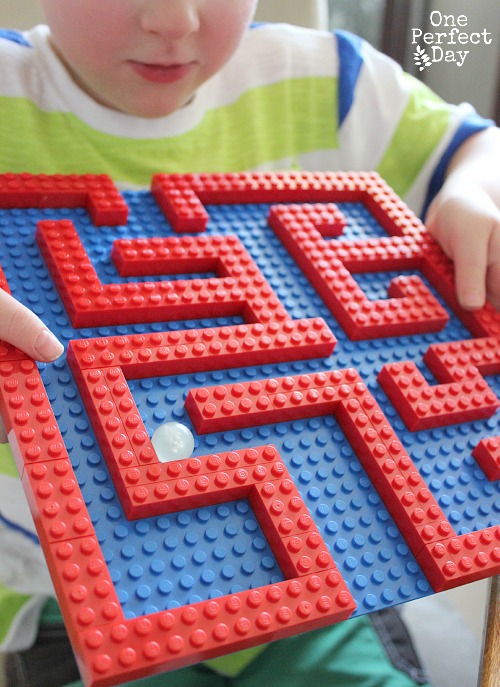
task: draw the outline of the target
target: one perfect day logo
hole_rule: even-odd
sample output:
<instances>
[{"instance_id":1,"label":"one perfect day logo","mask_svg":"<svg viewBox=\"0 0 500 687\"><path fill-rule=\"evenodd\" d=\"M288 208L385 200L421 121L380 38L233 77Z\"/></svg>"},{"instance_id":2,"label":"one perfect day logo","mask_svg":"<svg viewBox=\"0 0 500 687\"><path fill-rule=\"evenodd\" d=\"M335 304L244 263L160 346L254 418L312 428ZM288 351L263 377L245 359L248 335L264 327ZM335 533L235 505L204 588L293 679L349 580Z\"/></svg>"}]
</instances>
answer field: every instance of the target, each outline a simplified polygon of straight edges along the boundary
<instances>
[{"instance_id":1,"label":"one perfect day logo","mask_svg":"<svg viewBox=\"0 0 500 687\"><path fill-rule=\"evenodd\" d=\"M468 19L466 15L447 15L437 11L432 11L429 18L429 30L425 31L419 28L412 28L412 43L415 47L414 54L414 61L420 72L434 64L442 62L453 63L460 68L463 64L470 52L472 46L482 44L488 45L492 43L491 33L485 28L479 31L470 31L468 25Z\"/></svg>"}]
</instances>

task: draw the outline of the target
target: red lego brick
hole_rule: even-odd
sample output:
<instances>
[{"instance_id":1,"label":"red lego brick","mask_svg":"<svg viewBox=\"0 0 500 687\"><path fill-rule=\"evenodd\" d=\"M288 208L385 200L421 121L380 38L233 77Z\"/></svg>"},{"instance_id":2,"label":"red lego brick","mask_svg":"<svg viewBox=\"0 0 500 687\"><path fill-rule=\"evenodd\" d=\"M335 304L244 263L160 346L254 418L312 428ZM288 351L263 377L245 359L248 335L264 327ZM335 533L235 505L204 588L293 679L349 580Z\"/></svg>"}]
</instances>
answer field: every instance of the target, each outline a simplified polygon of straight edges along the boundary
<instances>
[{"instance_id":1,"label":"red lego brick","mask_svg":"<svg viewBox=\"0 0 500 687\"><path fill-rule=\"evenodd\" d=\"M314 320L289 320L281 325L274 323L267 325L238 325L211 329L176 331L135 337L119 336L102 339L88 339L71 341L68 347L68 360L70 364L86 369L120 366L127 379L236 367L274 362L284 362L309 358L326 357L333 351L336 341L324 321L318 318Z\"/></svg>"},{"instance_id":2,"label":"red lego brick","mask_svg":"<svg viewBox=\"0 0 500 687\"><path fill-rule=\"evenodd\" d=\"M327 243L315 225L314 214L320 211L321 206L301 205L276 206L270 209L269 223L320 294L349 337L354 340L370 338L419 333L441 330L449 319L447 313L419 277L399 277L391 283L388 300L370 301L358 285L350 272L415 267L419 267L421 262L419 243L419 235L403 239L363 241L359 246L356 242Z\"/></svg>"},{"instance_id":3,"label":"red lego brick","mask_svg":"<svg viewBox=\"0 0 500 687\"><path fill-rule=\"evenodd\" d=\"M331 568L333 563L333 559L320 534L314 527L308 532L295 534L282 540L282 552L277 547L274 552L281 569L286 575L288 570L295 570L299 572L303 575L314 573L318 573Z\"/></svg>"},{"instance_id":4,"label":"red lego brick","mask_svg":"<svg viewBox=\"0 0 500 687\"><path fill-rule=\"evenodd\" d=\"M404 363L396 363L384 366L378 376L378 380L408 428L414 431L490 417L500 405L499 400L483 378L475 368L468 368L474 372L470 375L463 369L462 380L433 386L429 385L414 363L409 361Z\"/></svg>"},{"instance_id":5,"label":"red lego brick","mask_svg":"<svg viewBox=\"0 0 500 687\"><path fill-rule=\"evenodd\" d=\"M275 461L276 455L274 450L261 451L252 448L245 451L232 451L221 454L215 454L178 461L173 461L159 464L154 453L147 466L145 458L143 464L128 468L121 465L123 482L129 488L145 485L149 485L155 488L165 482L174 484L178 481L205 476L210 476L220 472L233 472L237 469L252 470L257 464L265 467L266 463ZM209 484L205 482L199 484L196 488Z\"/></svg>"},{"instance_id":6,"label":"red lego brick","mask_svg":"<svg viewBox=\"0 0 500 687\"><path fill-rule=\"evenodd\" d=\"M2 174L0 178L0 208L26 208L30 207L39 208L67 208L82 207L87 209L95 226L126 224L128 217L128 207L112 180L107 175L56 175Z\"/></svg>"},{"instance_id":7,"label":"red lego brick","mask_svg":"<svg viewBox=\"0 0 500 687\"><path fill-rule=\"evenodd\" d=\"M224 468L228 458L232 459L240 453L218 454L220 465L217 470L202 468L200 473L190 474L188 465L183 469L183 475L175 478L161 479L169 473L167 467L154 461L149 468L141 467L123 471L122 477L124 484L133 484L128 489L128 494L122 502L128 518L133 519L226 502L248 497L271 545L278 543L278 539L311 528L313 522L275 448L270 446L251 449L251 454L257 454L257 461L231 469ZM271 507L277 497L271 498L270 505L264 500L271 494L280 494L280 489L287 504L273 511ZM212 456L200 458L202 464L214 460Z\"/></svg>"},{"instance_id":8,"label":"red lego brick","mask_svg":"<svg viewBox=\"0 0 500 687\"><path fill-rule=\"evenodd\" d=\"M500 337L497 336L443 343L431 345L425 354L424 361L437 379L442 382L463 382L467 380L474 380L479 375L494 375L500 373Z\"/></svg>"},{"instance_id":9,"label":"red lego brick","mask_svg":"<svg viewBox=\"0 0 500 687\"><path fill-rule=\"evenodd\" d=\"M101 448L106 448L106 458L108 462L117 460L115 466L109 465L114 475L117 471L134 465L149 464L155 456L155 453L122 370L116 367L99 369L83 370L74 367L75 378L89 414L95 432L100 441Z\"/></svg>"},{"instance_id":10,"label":"red lego brick","mask_svg":"<svg viewBox=\"0 0 500 687\"><path fill-rule=\"evenodd\" d=\"M0 408L5 424L19 473L23 474L25 465L37 462L66 459L67 453L55 417L39 372L34 361L28 358L4 361L0 365Z\"/></svg>"},{"instance_id":11,"label":"red lego brick","mask_svg":"<svg viewBox=\"0 0 500 687\"><path fill-rule=\"evenodd\" d=\"M333 203L326 203L328 204L308 205L307 219L312 223L321 236L331 238L341 236L347 224L347 219L338 206Z\"/></svg>"},{"instance_id":12,"label":"red lego brick","mask_svg":"<svg viewBox=\"0 0 500 687\"><path fill-rule=\"evenodd\" d=\"M202 204L262 203L308 203L363 202L391 235L401 235L405 233L418 233L422 231L422 224L377 173L353 172L257 172L220 174L157 174L152 179L152 192L161 205L170 194L176 191L182 196L193 193Z\"/></svg>"},{"instance_id":13,"label":"red lego brick","mask_svg":"<svg viewBox=\"0 0 500 687\"><path fill-rule=\"evenodd\" d=\"M415 268L419 264L421 257L421 247L422 239L418 236L408 235L406 236L396 236L350 241L344 241L337 243L330 242L329 247L333 255L343 263L344 267L352 273L385 271L409 269ZM319 227L314 223L315 229Z\"/></svg>"},{"instance_id":14,"label":"red lego brick","mask_svg":"<svg viewBox=\"0 0 500 687\"><path fill-rule=\"evenodd\" d=\"M1 266L0 267L0 289L4 290L6 293L11 294L11 292L6 279L5 274Z\"/></svg>"},{"instance_id":15,"label":"red lego brick","mask_svg":"<svg viewBox=\"0 0 500 687\"><path fill-rule=\"evenodd\" d=\"M243 498L248 498L250 490L255 486L256 481L263 480L268 477L268 469L256 465L252 470L241 468L234 470L221 470L216 473L203 474L194 476L188 475L177 479L160 481L156 479L154 468L147 470L129 470L124 476L127 482L133 482L136 474L140 483L129 488L127 496L121 501L128 519L134 519L159 515L185 509L197 508L209 504L218 504ZM145 481L150 474L154 477L152 483Z\"/></svg>"},{"instance_id":16,"label":"red lego brick","mask_svg":"<svg viewBox=\"0 0 500 687\"><path fill-rule=\"evenodd\" d=\"M95 536L83 536L50 543L47 559L68 632L73 643L77 642L79 633L92 628L102 628L123 619L120 605L116 597L115 588L111 579L107 565L103 557L98 540Z\"/></svg>"},{"instance_id":17,"label":"red lego brick","mask_svg":"<svg viewBox=\"0 0 500 687\"><path fill-rule=\"evenodd\" d=\"M500 479L500 437L489 437L491 438L481 440L472 453L472 454L489 480L494 481Z\"/></svg>"},{"instance_id":18,"label":"red lego brick","mask_svg":"<svg viewBox=\"0 0 500 687\"><path fill-rule=\"evenodd\" d=\"M41 462L31 465L27 465L22 475L23 485L40 541L47 548L50 543L92 535L95 530L67 455L64 459Z\"/></svg>"},{"instance_id":19,"label":"red lego brick","mask_svg":"<svg viewBox=\"0 0 500 687\"><path fill-rule=\"evenodd\" d=\"M489 336L500 337L500 313L488 302L478 311L466 311L458 306L455 309L461 320L472 334L478 336Z\"/></svg>"},{"instance_id":20,"label":"red lego brick","mask_svg":"<svg viewBox=\"0 0 500 687\"><path fill-rule=\"evenodd\" d=\"M73 371L92 426L120 499L126 498L126 488L123 484L121 470L140 464L141 448L145 456L149 446L150 453L154 455L150 441L133 399L131 410L135 410L137 419L136 430L132 432L123 419L119 406L121 400L116 401L111 390L114 385L119 386L122 375L120 368L108 368L103 370L95 369L82 371L77 369ZM127 385L123 380L124 394L128 399L132 398ZM141 434L141 447L136 440L136 435Z\"/></svg>"},{"instance_id":21,"label":"red lego brick","mask_svg":"<svg viewBox=\"0 0 500 687\"><path fill-rule=\"evenodd\" d=\"M105 175L38 175L37 180L41 194L40 207L85 207L88 211L95 226L126 224L128 217L128 208L123 198L110 178Z\"/></svg>"},{"instance_id":22,"label":"red lego brick","mask_svg":"<svg viewBox=\"0 0 500 687\"><path fill-rule=\"evenodd\" d=\"M120 276L133 276L194 273L211 272L222 272L229 277L230 272L224 271L224 261L230 260L234 264L231 253L233 249L241 255L244 250L242 245L235 236L224 237L216 236L202 236L198 237L160 237L148 239L122 239L113 241L111 256Z\"/></svg>"},{"instance_id":23,"label":"red lego brick","mask_svg":"<svg viewBox=\"0 0 500 687\"><path fill-rule=\"evenodd\" d=\"M283 465L276 460L276 449L268 446L265 450L254 448L243 451L233 451L223 454L216 454L163 464L158 462L154 453L149 465L140 465L122 470L119 478L128 492L123 500L124 506L131 517L139 517L140 513L149 514L153 512L163 513L178 509L180 505L192 507L202 505L209 500L214 503L226 502L230 498L246 498L259 482L281 479L286 472ZM277 528L282 536L290 534L289 518L287 524ZM312 521L310 516L304 513L303 518L307 518L308 526Z\"/></svg>"},{"instance_id":24,"label":"red lego brick","mask_svg":"<svg viewBox=\"0 0 500 687\"><path fill-rule=\"evenodd\" d=\"M0 341L0 363L12 361L16 360L21 361L27 359L25 354L21 350L10 344L4 341Z\"/></svg>"},{"instance_id":25,"label":"red lego brick","mask_svg":"<svg viewBox=\"0 0 500 687\"><path fill-rule=\"evenodd\" d=\"M432 543L421 550L417 556L417 560L424 570L435 591L442 591L455 587L458 579L465 583L473 582L488 576L498 575L500 571L500 526L496 526L459 536L452 536L444 540Z\"/></svg>"},{"instance_id":26,"label":"red lego brick","mask_svg":"<svg viewBox=\"0 0 500 687\"><path fill-rule=\"evenodd\" d=\"M237 429L276 422L282 422L334 413L337 405L350 391L349 383L352 377L358 378L355 370L347 370L292 377L288 377L234 384L229 387L221 386L189 390L185 405L196 431L200 434L210 433L229 429Z\"/></svg>"},{"instance_id":27,"label":"red lego brick","mask_svg":"<svg viewBox=\"0 0 500 687\"><path fill-rule=\"evenodd\" d=\"M187 232L201 232L205 231L209 218L207 211L193 190L189 188L180 188L159 175L153 178L152 187L152 193L173 229L176 233Z\"/></svg>"},{"instance_id":28,"label":"red lego brick","mask_svg":"<svg viewBox=\"0 0 500 687\"><path fill-rule=\"evenodd\" d=\"M282 571L288 577L296 577L313 572L318 572L334 565L333 560L328 554L328 550L318 532L314 522L294 483L290 478L284 464L277 462L273 467L275 472L283 475L282 479L258 483L248 497L254 512L267 536L268 541L273 548L273 552ZM309 560L301 560L304 556Z\"/></svg>"},{"instance_id":29,"label":"red lego brick","mask_svg":"<svg viewBox=\"0 0 500 687\"><path fill-rule=\"evenodd\" d=\"M13 208L22 208L39 207L41 200L41 194L36 176L27 173L19 174L8 173L4 174L0 174L0 207L8 209Z\"/></svg>"},{"instance_id":30,"label":"red lego brick","mask_svg":"<svg viewBox=\"0 0 500 687\"><path fill-rule=\"evenodd\" d=\"M343 186L335 174L324 173L263 172L244 172L225 174L195 175L159 174L154 176L152 182L152 193L161 205L175 190L182 194L193 192L202 204L261 203L283 202L332 201L332 194ZM357 187L357 178L349 185L350 199L359 199L363 191Z\"/></svg>"}]
</instances>

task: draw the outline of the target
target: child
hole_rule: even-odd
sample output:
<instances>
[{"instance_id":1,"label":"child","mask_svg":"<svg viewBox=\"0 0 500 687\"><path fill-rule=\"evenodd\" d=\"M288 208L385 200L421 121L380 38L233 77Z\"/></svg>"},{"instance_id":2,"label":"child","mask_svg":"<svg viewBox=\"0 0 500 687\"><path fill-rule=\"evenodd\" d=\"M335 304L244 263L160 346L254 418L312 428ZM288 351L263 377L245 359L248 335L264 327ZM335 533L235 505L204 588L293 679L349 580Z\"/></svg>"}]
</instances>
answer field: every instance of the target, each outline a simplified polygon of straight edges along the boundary
<instances>
[{"instance_id":1,"label":"child","mask_svg":"<svg viewBox=\"0 0 500 687\"><path fill-rule=\"evenodd\" d=\"M108 173L121 187L146 188L153 172L225 172L247 169L378 170L418 214L428 210L428 226L456 266L457 292L464 308L481 308L486 297L500 307L500 211L499 132L467 106L448 106L391 62L355 37L342 33L334 35L284 26L249 26L258 0L40 0L49 25L24 34L6 33L0 41L0 172L63 173ZM424 683L416 668L409 675L391 666L367 618L356 619L331 628L281 642L249 654L241 654L148 680L144 685L208 685L305 684L313 680L320 684L407 686ZM52 361L62 353L62 346L34 314L0 290L0 336L41 361ZM11 614L3 612L3 649L21 648L34 639L38 606L24 595L40 591L39 586L12 583L0 591ZM39 581L32 567L28 576Z\"/></svg>"}]
</instances>

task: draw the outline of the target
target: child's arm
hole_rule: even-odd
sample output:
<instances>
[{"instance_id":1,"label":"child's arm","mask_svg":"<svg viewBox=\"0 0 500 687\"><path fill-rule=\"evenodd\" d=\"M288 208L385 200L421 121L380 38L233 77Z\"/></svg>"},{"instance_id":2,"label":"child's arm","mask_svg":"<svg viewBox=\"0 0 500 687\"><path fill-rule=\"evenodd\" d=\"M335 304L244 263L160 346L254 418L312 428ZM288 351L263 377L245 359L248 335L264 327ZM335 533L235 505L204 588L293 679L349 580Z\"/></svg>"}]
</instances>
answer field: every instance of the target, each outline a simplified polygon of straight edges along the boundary
<instances>
[{"instance_id":1,"label":"child's arm","mask_svg":"<svg viewBox=\"0 0 500 687\"><path fill-rule=\"evenodd\" d=\"M62 345L39 318L27 308L4 291L0 289L0 339L13 344L35 359L44 362L53 361L61 355L64 349Z\"/></svg>"},{"instance_id":2,"label":"child's arm","mask_svg":"<svg viewBox=\"0 0 500 687\"><path fill-rule=\"evenodd\" d=\"M486 298L500 310L500 128L491 128L472 136L457 150L448 167L445 183L431 204L426 219L427 227L446 253L455 262L457 296L462 306L468 309L481 308Z\"/></svg>"}]
</instances>

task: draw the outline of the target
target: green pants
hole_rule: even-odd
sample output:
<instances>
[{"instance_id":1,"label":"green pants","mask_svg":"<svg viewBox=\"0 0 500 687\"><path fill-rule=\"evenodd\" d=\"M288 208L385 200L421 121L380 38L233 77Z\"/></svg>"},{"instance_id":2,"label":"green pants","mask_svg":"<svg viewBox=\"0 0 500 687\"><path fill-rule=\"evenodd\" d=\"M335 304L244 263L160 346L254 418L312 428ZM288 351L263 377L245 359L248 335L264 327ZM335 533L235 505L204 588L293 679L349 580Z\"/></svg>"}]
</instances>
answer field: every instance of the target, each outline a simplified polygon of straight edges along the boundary
<instances>
[{"instance_id":1,"label":"green pants","mask_svg":"<svg viewBox=\"0 0 500 687\"><path fill-rule=\"evenodd\" d=\"M320 630L272 643L236 677L230 678L219 675L203 664L148 678L128 684L128 687L200 687L414 687L418 685L427 685L417 667L411 670L413 677L408 676L406 669L399 669L393 665L386 650L369 617L360 617ZM81 687L81 683L77 682L68 687Z\"/></svg>"}]
</instances>

